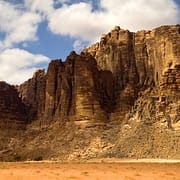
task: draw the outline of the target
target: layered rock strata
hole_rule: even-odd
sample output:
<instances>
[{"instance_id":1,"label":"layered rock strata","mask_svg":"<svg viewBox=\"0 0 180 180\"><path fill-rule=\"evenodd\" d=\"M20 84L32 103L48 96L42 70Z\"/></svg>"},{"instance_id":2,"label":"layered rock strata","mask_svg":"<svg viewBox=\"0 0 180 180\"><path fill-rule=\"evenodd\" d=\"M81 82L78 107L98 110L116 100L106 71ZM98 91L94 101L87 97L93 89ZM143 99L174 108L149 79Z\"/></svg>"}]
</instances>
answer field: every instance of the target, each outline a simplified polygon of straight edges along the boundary
<instances>
[{"instance_id":1,"label":"layered rock strata","mask_svg":"<svg viewBox=\"0 0 180 180\"><path fill-rule=\"evenodd\" d=\"M54 60L50 63L46 74L41 70L36 72L33 77L18 87L19 92L20 96L25 104L29 113L28 115L29 123L33 120L40 120L42 124L48 124L54 121L59 121L59 123L64 123L70 121L80 121L88 124L95 123L103 123L109 120L108 114L111 110L113 106L114 101L113 94L113 82L112 73L109 71L98 70L95 59L92 56L78 55L73 51L67 58L67 59L64 63L60 60Z\"/></svg>"},{"instance_id":2,"label":"layered rock strata","mask_svg":"<svg viewBox=\"0 0 180 180\"><path fill-rule=\"evenodd\" d=\"M143 95L148 96L150 92L155 96L177 96L180 92L179 74L180 40L180 25L173 26L163 26L150 31L139 31L135 33L116 27L110 32L102 36L100 42L88 48L84 49L81 55L72 52L63 63L61 60L55 60L50 63L46 74L42 71L35 73L34 77L23 84L19 88L20 95L28 108L29 106L29 120L41 119L44 124L54 121L64 122L73 120L78 121L99 122L103 122L123 119L125 115L133 106L136 100Z\"/></svg>"},{"instance_id":3,"label":"layered rock strata","mask_svg":"<svg viewBox=\"0 0 180 180\"><path fill-rule=\"evenodd\" d=\"M45 120L49 121L53 120L59 120L60 122L73 120L78 121L97 121L106 119L105 115L106 113L101 107L100 98L100 94L97 89L98 83L98 77L100 74L97 69L95 60L92 57L80 56L72 52L67 58L66 62L62 62L58 60L52 61L49 66L47 73L46 86L46 96L44 116Z\"/></svg>"},{"instance_id":4,"label":"layered rock strata","mask_svg":"<svg viewBox=\"0 0 180 180\"><path fill-rule=\"evenodd\" d=\"M25 82L21 85L17 87L18 93L19 91L19 96L24 104L25 104L26 111L27 113L27 117L28 123L29 123L35 120L41 119L43 116L45 105L45 97L46 79L46 75L44 70L38 70L38 71L34 73L33 77Z\"/></svg>"},{"instance_id":5,"label":"layered rock strata","mask_svg":"<svg viewBox=\"0 0 180 180\"><path fill-rule=\"evenodd\" d=\"M113 73L115 87L116 101L116 107L115 111L124 111L125 109L129 109L140 94L140 92L143 92L148 89L159 88L158 95L168 92L171 94L179 94L179 76L180 54L180 33L180 25L174 26L163 26L158 28L151 31L139 31L135 33L130 32L127 30L120 29L120 27L116 27L109 33L102 36L100 42L88 48L84 49L84 54L90 54L96 59L97 63L99 69L108 70Z\"/></svg>"}]
</instances>

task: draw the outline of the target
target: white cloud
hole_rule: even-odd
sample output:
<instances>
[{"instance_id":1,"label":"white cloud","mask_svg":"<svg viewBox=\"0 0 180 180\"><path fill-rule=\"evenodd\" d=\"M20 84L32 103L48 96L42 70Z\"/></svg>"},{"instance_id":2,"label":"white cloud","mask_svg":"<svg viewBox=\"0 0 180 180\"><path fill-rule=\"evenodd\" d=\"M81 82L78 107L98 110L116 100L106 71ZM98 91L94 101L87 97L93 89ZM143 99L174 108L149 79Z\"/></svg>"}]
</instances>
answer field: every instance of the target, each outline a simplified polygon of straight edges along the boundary
<instances>
[{"instance_id":1,"label":"white cloud","mask_svg":"<svg viewBox=\"0 0 180 180\"><path fill-rule=\"evenodd\" d=\"M83 50L82 49L90 45L88 42L83 41L79 40L75 40L73 44L73 47L76 52L79 53Z\"/></svg>"},{"instance_id":2,"label":"white cloud","mask_svg":"<svg viewBox=\"0 0 180 180\"><path fill-rule=\"evenodd\" d=\"M41 21L41 16L37 14L32 12L24 11L21 5L14 5L10 3L3 1L1 1L0 4L0 31L5 33L5 37L2 41L1 39L1 43L3 46L3 48L11 47L15 45L16 44L27 41L32 41L37 40L36 31L37 33L38 25Z\"/></svg>"},{"instance_id":3,"label":"white cloud","mask_svg":"<svg viewBox=\"0 0 180 180\"><path fill-rule=\"evenodd\" d=\"M101 7L105 9L106 11L106 15L111 15L115 18L117 23L123 27L127 28L134 31L141 29L149 29L165 24L173 24L178 22L178 7L174 2L173 0L151 0L147 1L143 0L127 0L129 1L123 0L117 0L111 1L105 0L101 0Z\"/></svg>"},{"instance_id":4,"label":"white cloud","mask_svg":"<svg viewBox=\"0 0 180 180\"><path fill-rule=\"evenodd\" d=\"M101 12L97 13L93 13L91 4L86 3L82 2L83 3L74 4L67 6L69 5L64 5L63 7L56 10L52 13L49 19L49 27L52 32L58 34L65 35L69 35L70 37L74 37L78 38L82 40L88 40L95 41L100 34L104 31L107 26L107 19L105 20L103 15Z\"/></svg>"},{"instance_id":5,"label":"white cloud","mask_svg":"<svg viewBox=\"0 0 180 180\"><path fill-rule=\"evenodd\" d=\"M0 79L14 84L18 84L23 82L32 76L33 72L37 69L38 66L45 64L49 61L48 57L38 54L36 55L24 50L16 48L16 44L17 46L21 42L24 46L28 46L28 41L34 41L38 39L37 35L36 35L39 23L42 21L42 17L37 13L33 11L28 10L21 4L13 4L7 1L0 1L0 32L6 36L0 39Z\"/></svg>"},{"instance_id":6,"label":"white cloud","mask_svg":"<svg viewBox=\"0 0 180 180\"><path fill-rule=\"evenodd\" d=\"M0 31L6 32L6 39L2 42L4 46L10 46L14 43L18 43L28 41L32 41L37 39L36 34L39 23L43 20L47 20L49 28L53 34L67 35L80 41L89 41L92 43L98 40L101 34L108 31L116 25L120 25L121 27L135 31L141 29L149 29L166 24L174 24L178 23L178 7L173 0L151 0L147 1L143 0L105 0L100 0L95 4L99 6L98 10L94 11L92 1L88 0L79 1L79 3L74 3L70 0L42 0L23 0L24 4L15 5L4 1L0 2ZM54 8L57 3L61 3L61 6Z\"/></svg>"},{"instance_id":7,"label":"white cloud","mask_svg":"<svg viewBox=\"0 0 180 180\"><path fill-rule=\"evenodd\" d=\"M63 4L71 1L72 0L54 0L55 3L59 3Z\"/></svg>"},{"instance_id":8,"label":"white cloud","mask_svg":"<svg viewBox=\"0 0 180 180\"><path fill-rule=\"evenodd\" d=\"M54 4L53 0L42 0L44 1L40 0L24 0L24 4L27 9L31 11L36 12L46 17L47 16L53 11L53 2Z\"/></svg>"},{"instance_id":9,"label":"white cloud","mask_svg":"<svg viewBox=\"0 0 180 180\"><path fill-rule=\"evenodd\" d=\"M36 15L38 14L29 13L25 13L21 16L17 18L19 18L18 21L13 21L10 26L10 31L9 31L7 36L4 42L5 46L7 47L11 47L13 44L28 41L33 41L37 40L36 31L37 33L38 24L41 20L40 16Z\"/></svg>"},{"instance_id":10,"label":"white cloud","mask_svg":"<svg viewBox=\"0 0 180 180\"><path fill-rule=\"evenodd\" d=\"M29 78L32 77L33 72L37 69L39 65L44 66L46 66L49 60L49 58L45 56L38 54L32 54L27 51L21 49L15 48L17 49L9 49L5 50L0 53L0 80L3 80L9 82L7 83L19 84L23 82Z\"/></svg>"},{"instance_id":11,"label":"white cloud","mask_svg":"<svg viewBox=\"0 0 180 180\"><path fill-rule=\"evenodd\" d=\"M84 2L69 5L65 5L60 8L55 10L48 19L49 23L49 27L52 32L56 34L64 35L68 35L81 41L85 40L89 40L91 42L95 42L99 37L103 33L108 31L116 25L120 25L122 28L126 28L135 31L141 29L150 29L161 25L168 24L174 24L178 23L178 8L173 0L151 0L147 1L143 0L112 0L114 1L106 0L100 0L99 7L99 11L92 11L92 3Z\"/></svg>"}]
</instances>

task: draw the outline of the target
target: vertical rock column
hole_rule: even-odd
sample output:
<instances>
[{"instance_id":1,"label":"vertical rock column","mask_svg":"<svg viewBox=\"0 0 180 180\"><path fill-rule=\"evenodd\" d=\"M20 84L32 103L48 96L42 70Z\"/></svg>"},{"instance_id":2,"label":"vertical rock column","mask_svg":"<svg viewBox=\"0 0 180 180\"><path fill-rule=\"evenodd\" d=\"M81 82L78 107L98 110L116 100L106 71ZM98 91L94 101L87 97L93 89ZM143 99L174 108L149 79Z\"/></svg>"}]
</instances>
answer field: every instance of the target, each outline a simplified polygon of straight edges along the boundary
<instances>
[{"instance_id":1,"label":"vertical rock column","mask_svg":"<svg viewBox=\"0 0 180 180\"><path fill-rule=\"evenodd\" d=\"M19 86L17 87L19 94L19 95L23 102L26 106L27 116L28 122L29 122L40 119L43 117L45 104L45 90L46 80L45 71L43 70L38 70L38 71L34 73L33 77Z\"/></svg>"},{"instance_id":2,"label":"vertical rock column","mask_svg":"<svg viewBox=\"0 0 180 180\"><path fill-rule=\"evenodd\" d=\"M103 108L101 102L102 101L100 93L98 91L100 83L99 80L102 77L97 69L96 61L90 56L76 56L78 55L74 56L75 60L75 73L74 77L75 83L75 93L76 113L76 121L85 121L90 124L101 123L106 122L108 117L107 118L107 113Z\"/></svg>"}]
</instances>

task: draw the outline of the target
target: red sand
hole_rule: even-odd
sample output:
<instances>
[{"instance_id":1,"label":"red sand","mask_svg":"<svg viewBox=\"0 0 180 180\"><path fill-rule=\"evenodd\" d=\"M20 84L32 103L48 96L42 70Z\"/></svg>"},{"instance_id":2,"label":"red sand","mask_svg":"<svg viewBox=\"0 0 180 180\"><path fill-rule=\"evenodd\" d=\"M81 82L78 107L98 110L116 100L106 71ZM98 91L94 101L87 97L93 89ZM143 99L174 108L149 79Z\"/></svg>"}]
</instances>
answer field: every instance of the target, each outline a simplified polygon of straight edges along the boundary
<instances>
[{"instance_id":1,"label":"red sand","mask_svg":"<svg viewBox=\"0 0 180 180\"><path fill-rule=\"evenodd\" d=\"M69 164L57 163L48 163L42 162L44 163L0 163L0 180L70 180L75 180L79 179L86 180L156 180L160 179L165 180L180 180L180 164L168 163L109 163L93 163L77 164L73 163Z\"/></svg>"}]
</instances>

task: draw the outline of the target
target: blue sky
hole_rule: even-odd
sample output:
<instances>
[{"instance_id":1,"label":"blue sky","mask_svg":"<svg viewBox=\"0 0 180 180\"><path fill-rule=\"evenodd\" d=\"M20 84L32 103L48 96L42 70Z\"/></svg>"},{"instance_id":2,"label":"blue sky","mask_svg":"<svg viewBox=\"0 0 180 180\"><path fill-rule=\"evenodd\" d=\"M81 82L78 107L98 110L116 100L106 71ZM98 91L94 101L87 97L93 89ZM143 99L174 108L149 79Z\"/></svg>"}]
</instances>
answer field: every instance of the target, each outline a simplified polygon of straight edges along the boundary
<instances>
[{"instance_id":1,"label":"blue sky","mask_svg":"<svg viewBox=\"0 0 180 180\"><path fill-rule=\"evenodd\" d=\"M118 25L123 28L133 31L144 29L151 29L163 25L180 23L180 0L114 0L0 0L0 80L6 81L14 84L18 84L23 82L32 76L33 72L40 68L46 68L51 59L61 59L65 60L66 56L73 50L80 52L85 47L99 40L101 34L106 33L111 30L114 26Z\"/></svg>"}]
</instances>

